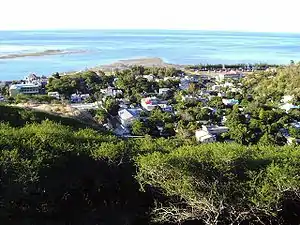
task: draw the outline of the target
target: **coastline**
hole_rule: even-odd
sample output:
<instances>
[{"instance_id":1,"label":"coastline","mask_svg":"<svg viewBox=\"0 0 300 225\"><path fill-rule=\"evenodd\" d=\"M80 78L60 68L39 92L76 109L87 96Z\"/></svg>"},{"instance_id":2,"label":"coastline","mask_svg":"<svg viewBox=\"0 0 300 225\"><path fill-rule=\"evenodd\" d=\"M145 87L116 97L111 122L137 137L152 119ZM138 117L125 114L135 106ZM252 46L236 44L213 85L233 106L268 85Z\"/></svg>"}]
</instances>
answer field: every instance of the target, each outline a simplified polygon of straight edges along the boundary
<instances>
[{"instance_id":1,"label":"coastline","mask_svg":"<svg viewBox=\"0 0 300 225\"><path fill-rule=\"evenodd\" d=\"M88 51L84 50L46 50L44 51L37 52L21 53L15 53L3 55L0 55L0 60L3 59L11 59L27 57L38 57L52 55L58 55L75 54L85 53Z\"/></svg>"}]
</instances>

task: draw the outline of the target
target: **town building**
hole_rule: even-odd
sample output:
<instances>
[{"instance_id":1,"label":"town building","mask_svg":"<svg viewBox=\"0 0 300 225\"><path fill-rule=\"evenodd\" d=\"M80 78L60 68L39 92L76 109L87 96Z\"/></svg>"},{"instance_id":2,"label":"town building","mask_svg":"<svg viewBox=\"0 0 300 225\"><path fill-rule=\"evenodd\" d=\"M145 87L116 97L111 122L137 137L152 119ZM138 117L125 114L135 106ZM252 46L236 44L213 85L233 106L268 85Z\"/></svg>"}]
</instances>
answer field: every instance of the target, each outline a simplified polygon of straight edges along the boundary
<instances>
[{"instance_id":1,"label":"town building","mask_svg":"<svg viewBox=\"0 0 300 225\"><path fill-rule=\"evenodd\" d=\"M123 95L123 91L119 89L117 89L113 87L106 87L108 88L102 89L99 91L107 97L114 97L118 96Z\"/></svg>"},{"instance_id":2,"label":"town building","mask_svg":"<svg viewBox=\"0 0 300 225\"><path fill-rule=\"evenodd\" d=\"M154 81L154 77L155 79L154 75L150 75L152 74L148 75L143 75L143 78L147 79L148 82L150 82Z\"/></svg>"},{"instance_id":3,"label":"town building","mask_svg":"<svg viewBox=\"0 0 300 225\"><path fill-rule=\"evenodd\" d=\"M142 111L142 109L138 108L126 108L128 109L123 109L118 112L119 119L121 123L124 127L130 127L134 121L140 118L140 115Z\"/></svg>"},{"instance_id":4,"label":"town building","mask_svg":"<svg viewBox=\"0 0 300 225\"><path fill-rule=\"evenodd\" d=\"M160 108L164 111L167 112L171 112L173 111L173 107L169 105L167 101L162 101L156 97L149 97L141 99L141 105L145 110L150 111L154 110L154 109L159 107Z\"/></svg>"},{"instance_id":5,"label":"town building","mask_svg":"<svg viewBox=\"0 0 300 225\"><path fill-rule=\"evenodd\" d=\"M242 73L235 71L231 71L229 72L221 73L217 76L217 80L221 82L225 80L231 79L234 80L241 80L239 79L243 78L244 75Z\"/></svg>"},{"instance_id":6,"label":"town building","mask_svg":"<svg viewBox=\"0 0 300 225\"><path fill-rule=\"evenodd\" d=\"M13 84L15 85L11 85L9 89L10 96L13 97L17 96L19 94L39 94L41 89L41 87L40 85L32 84Z\"/></svg>"},{"instance_id":7,"label":"town building","mask_svg":"<svg viewBox=\"0 0 300 225\"><path fill-rule=\"evenodd\" d=\"M195 133L196 138L197 142L206 143L212 143L216 141L216 137L208 132L204 130L197 130Z\"/></svg>"},{"instance_id":8,"label":"town building","mask_svg":"<svg viewBox=\"0 0 300 225\"><path fill-rule=\"evenodd\" d=\"M286 103L282 105L281 104L280 109L286 110L285 111L288 113L290 110L295 109L300 109L300 106L297 106L290 103Z\"/></svg>"},{"instance_id":9,"label":"town building","mask_svg":"<svg viewBox=\"0 0 300 225\"><path fill-rule=\"evenodd\" d=\"M295 138L291 137L286 137L287 143L288 145L299 144L300 144L300 139Z\"/></svg>"},{"instance_id":10,"label":"town building","mask_svg":"<svg viewBox=\"0 0 300 225\"><path fill-rule=\"evenodd\" d=\"M48 96L58 99L60 99L60 95L59 92L48 92L48 94L47 92Z\"/></svg>"},{"instance_id":11,"label":"town building","mask_svg":"<svg viewBox=\"0 0 300 225\"><path fill-rule=\"evenodd\" d=\"M48 82L48 78L45 76L38 76L35 74L30 74L29 76L25 77L25 83L28 84L34 84L43 86L47 84Z\"/></svg>"},{"instance_id":12,"label":"town building","mask_svg":"<svg viewBox=\"0 0 300 225\"><path fill-rule=\"evenodd\" d=\"M225 133L229 131L229 128L224 126L220 126L214 125L207 126L203 125L202 128L202 130L206 131L211 134L213 135L217 135L216 136L223 134L221 133Z\"/></svg>"},{"instance_id":13,"label":"town building","mask_svg":"<svg viewBox=\"0 0 300 225\"><path fill-rule=\"evenodd\" d=\"M191 82L190 79L185 77L185 78L180 79L180 83L179 86L180 90L187 90L190 86Z\"/></svg>"},{"instance_id":14,"label":"town building","mask_svg":"<svg viewBox=\"0 0 300 225\"><path fill-rule=\"evenodd\" d=\"M283 103L291 103L293 101L294 97L290 95L287 95L283 96L283 97L281 101Z\"/></svg>"},{"instance_id":15,"label":"town building","mask_svg":"<svg viewBox=\"0 0 300 225\"><path fill-rule=\"evenodd\" d=\"M74 103L80 103L90 97L90 95L88 94L75 94L75 93L71 95L71 102Z\"/></svg>"},{"instance_id":16,"label":"town building","mask_svg":"<svg viewBox=\"0 0 300 225\"><path fill-rule=\"evenodd\" d=\"M224 133L228 132L229 129L227 127L221 126L209 125L211 126L203 125L201 126L203 127L195 132L196 139L198 142L205 143L211 143L216 141L216 137Z\"/></svg>"},{"instance_id":17,"label":"town building","mask_svg":"<svg viewBox=\"0 0 300 225\"><path fill-rule=\"evenodd\" d=\"M171 89L169 88L159 88L159 95L165 95L169 93Z\"/></svg>"},{"instance_id":18,"label":"town building","mask_svg":"<svg viewBox=\"0 0 300 225\"><path fill-rule=\"evenodd\" d=\"M158 103L158 106L162 111L171 113L172 111L173 113L173 107L170 105L164 103L160 103L159 105Z\"/></svg>"},{"instance_id":19,"label":"town building","mask_svg":"<svg viewBox=\"0 0 300 225\"><path fill-rule=\"evenodd\" d=\"M147 97L149 98L145 98L141 99L141 105L145 110L150 111L151 111L157 107L158 107L159 100L155 97Z\"/></svg>"}]
</instances>

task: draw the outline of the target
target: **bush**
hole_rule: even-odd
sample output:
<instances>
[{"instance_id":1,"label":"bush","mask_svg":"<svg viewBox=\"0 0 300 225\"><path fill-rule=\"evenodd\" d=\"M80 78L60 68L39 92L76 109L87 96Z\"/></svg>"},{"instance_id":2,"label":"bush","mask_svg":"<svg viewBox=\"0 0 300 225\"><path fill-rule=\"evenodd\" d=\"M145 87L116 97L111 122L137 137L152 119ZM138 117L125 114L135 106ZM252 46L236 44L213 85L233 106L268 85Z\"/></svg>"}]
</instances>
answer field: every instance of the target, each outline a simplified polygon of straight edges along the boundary
<instances>
[{"instance_id":1,"label":"bush","mask_svg":"<svg viewBox=\"0 0 300 225\"><path fill-rule=\"evenodd\" d=\"M144 189L155 188L161 192L156 198L157 206L153 211L154 221L165 223L170 222L179 223L194 220L207 224L240 224L245 223L258 224L261 220L266 225L268 220L275 224L280 224L284 219L289 224L297 224L300 220L299 210L300 206L299 189L300 181L299 177L300 153L300 148L286 147L281 148L269 147L255 147L249 148L234 144L211 144L198 146L184 146L167 154L157 152L147 155L138 157L137 162L139 169L137 178Z\"/></svg>"}]
</instances>

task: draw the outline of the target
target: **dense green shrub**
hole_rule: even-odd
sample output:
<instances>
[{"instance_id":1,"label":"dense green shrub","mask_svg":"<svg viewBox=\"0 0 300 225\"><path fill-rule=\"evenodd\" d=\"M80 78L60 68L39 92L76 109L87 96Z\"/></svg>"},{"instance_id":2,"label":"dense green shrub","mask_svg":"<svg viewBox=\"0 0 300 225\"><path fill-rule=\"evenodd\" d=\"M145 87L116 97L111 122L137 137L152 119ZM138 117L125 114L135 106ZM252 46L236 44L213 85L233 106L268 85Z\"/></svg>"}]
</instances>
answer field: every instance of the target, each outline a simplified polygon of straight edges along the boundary
<instances>
[{"instance_id":1,"label":"dense green shrub","mask_svg":"<svg viewBox=\"0 0 300 225\"><path fill-rule=\"evenodd\" d=\"M253 224L300 224L300 147L245 146L237 144L214 144L200 145L186 139L164 138L153 139L149 135L144 138L126 140L91 129L80 129L81 125L51 115L35 113L21 109L1 106L0 119L7 122L0 124L0 221L4 224L89 224L150 224L154 222L162 224L178 223L187 224Z\"/></svg>"},{"instance_id":2,"label":"dense green shrub","mask_svg":"<svg viewBox=\"0 0 300 225\"><path fill-rule=\"evenodd\" d=\"M147 225L147 213L152 200L146 194L139 191L139 186L133 176L136 170L133 163L123 157L122 151L124 146L115 137L102 134L90 129L80 130L75 132L70 128L49 121L45 121L40 124L31 124L21 128L13 128L6 124L0 126L0 172L1 185L0 199L1 203L0 210L0 223L26 224L25 220L30 224L44 223L57 224L61 223L74 224L96 224L100 222L106 224L133 224L138 221ZM121 146L115 150L114 146Z\"/></svg>"},{"instance_id":3,"label":"dense green shrub","mask_svg":"<svg viewBox=\"0 0 300 225\"><path fill-rule=\"evenodd\" d=\"M158 152L138 157L137 162L139 170L137 177L143 188L155 188L160 190L161 194L170 198L168 199L160 200L160 195L157 199L157 206L153 210L154 221L181 223L191 219L208 224L239 224L247 222L258 224L263 220L262 224L280 224L284 221L289 221L285 224L300 224L300 200L299 196L300 192L300 148L288 147L277 148L273 147L246 147L235 144L211 144L198 146L184 146L167 154Z\"/></svg>"}]
</instances>

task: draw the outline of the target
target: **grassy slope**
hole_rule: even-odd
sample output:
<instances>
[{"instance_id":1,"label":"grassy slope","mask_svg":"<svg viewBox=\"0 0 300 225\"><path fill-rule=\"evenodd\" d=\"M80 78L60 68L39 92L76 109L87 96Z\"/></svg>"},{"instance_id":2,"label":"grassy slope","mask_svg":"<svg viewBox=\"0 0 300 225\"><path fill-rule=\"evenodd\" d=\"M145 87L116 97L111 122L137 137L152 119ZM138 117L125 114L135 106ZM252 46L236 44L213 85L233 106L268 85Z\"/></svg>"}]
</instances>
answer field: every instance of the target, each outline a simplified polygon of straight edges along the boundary
<instances>
[{"instance_id":1,"label":"grassy slope","mask_svg":"<svg viewBox=\"0 0 300 225\"><path fill-rule=\"evenodd\" d=\"M28 123L40 123L45 120L49 120L52 121L59 123L63 125L70 126L74 128L85 128L92 127L84 122L70 117L63 117L56 115L44 112L21 108L17 107L13 107L4 105L0 105L0 122L4 122L8 123L12 126L22 126Z\"/></svg>"}]
</instances>

